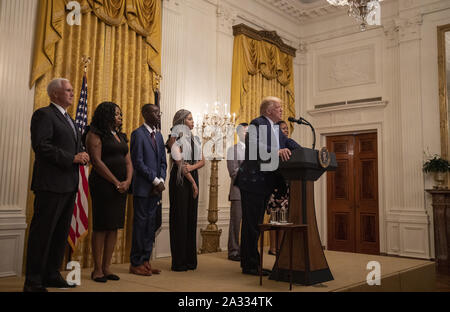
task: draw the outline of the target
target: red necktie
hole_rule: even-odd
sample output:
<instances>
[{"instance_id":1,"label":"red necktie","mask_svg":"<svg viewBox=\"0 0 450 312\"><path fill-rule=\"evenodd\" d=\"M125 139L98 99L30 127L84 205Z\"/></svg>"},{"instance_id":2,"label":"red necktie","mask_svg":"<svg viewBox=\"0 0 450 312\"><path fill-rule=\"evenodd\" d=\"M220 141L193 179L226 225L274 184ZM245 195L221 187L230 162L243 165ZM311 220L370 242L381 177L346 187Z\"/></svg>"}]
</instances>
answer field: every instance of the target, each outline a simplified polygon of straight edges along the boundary
<instances>
[{"instance_id":1,"label":"red necktie","mask_svg":"<svg viewBox=\"0 0 450 312\"><path fill-rule=\"evenodd\" d=\"M154 131L150 133L151 137L151 140L153 145L156 150L157 150L157 148L155 136L155 131Z\"/></svg>"}]
</instances>

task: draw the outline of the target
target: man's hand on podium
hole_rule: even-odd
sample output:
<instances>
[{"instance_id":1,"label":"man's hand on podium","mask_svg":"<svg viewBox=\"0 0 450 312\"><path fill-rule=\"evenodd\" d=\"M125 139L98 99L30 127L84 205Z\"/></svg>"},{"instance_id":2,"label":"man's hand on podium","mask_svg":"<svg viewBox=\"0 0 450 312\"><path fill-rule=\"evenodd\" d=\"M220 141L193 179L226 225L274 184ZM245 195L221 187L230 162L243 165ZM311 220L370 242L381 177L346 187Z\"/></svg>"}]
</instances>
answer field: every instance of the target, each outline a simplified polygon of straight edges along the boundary
<instances>
[{"instance_id":1,"label":"man's hand on podium","mask_svg":"<svg viewBox=\"0 0 450 312\"><path fill-rule=\"evenodd\" d=\"M291 151L287 148L284 148L279 150L279 156L281 157L282 161L287 161L289 160L291 155Z\"/></svg>"}]
</instances>

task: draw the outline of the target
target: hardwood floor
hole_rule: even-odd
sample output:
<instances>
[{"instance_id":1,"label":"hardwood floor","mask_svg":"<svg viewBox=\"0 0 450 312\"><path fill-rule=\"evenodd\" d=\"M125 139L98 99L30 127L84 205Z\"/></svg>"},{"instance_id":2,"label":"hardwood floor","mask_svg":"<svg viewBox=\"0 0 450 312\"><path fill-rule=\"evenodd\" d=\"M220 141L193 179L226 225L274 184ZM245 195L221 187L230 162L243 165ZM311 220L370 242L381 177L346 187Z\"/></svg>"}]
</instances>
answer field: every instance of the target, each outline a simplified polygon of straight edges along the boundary
<instances>
[{"instance_id":1,"label":"hardwood floor","mask_svg":"<svg viewBox=\"0 0 450 312\"><path fill-rule=\"evenodd\" d=\"M441 292L450 292L450 272L448 269L447 271L441 270L436 269L436 291Z\"/></svg>"}]
</instances>

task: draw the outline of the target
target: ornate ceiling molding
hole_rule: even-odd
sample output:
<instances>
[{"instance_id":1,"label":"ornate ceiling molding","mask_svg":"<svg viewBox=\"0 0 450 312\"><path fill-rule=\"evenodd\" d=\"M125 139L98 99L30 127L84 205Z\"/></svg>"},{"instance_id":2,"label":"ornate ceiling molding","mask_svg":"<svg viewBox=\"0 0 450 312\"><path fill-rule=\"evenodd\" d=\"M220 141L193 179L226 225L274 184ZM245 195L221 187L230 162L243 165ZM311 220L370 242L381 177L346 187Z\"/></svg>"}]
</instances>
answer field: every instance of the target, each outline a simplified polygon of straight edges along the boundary
<instances>
[{"instance_id":1,"label":"ornate ceiling molding","mask_svg":"<svg viewBox=\"0 0 450 312\"><path fill-rule=\"evenodd\" d=\"M309 20L324 16L341 11L342 8L333 6L329 4L325 1L318 1L307 4L301 2L297 0L258 0L259 2L264 3L277 9L292 18L298 22L303 23Z\"/></svg>"},{"instance_id":2,"label":"ornate ceiling molding","mask_svg":"<svg viewBox=\"0 0 450 312\"><path fill-rule=\"evenodd\" d=\"M235 36L241 34L243 34L253 39L258 40L262 40L273 44L278 47L281 51L290 55L294 57L296 56L296 49L292 47L285 44L282 40L277 34L276 31L269 31L263 30L259 31L252 28L244 24L233 25L233 35Z\"/></svg>"}]
</instances>

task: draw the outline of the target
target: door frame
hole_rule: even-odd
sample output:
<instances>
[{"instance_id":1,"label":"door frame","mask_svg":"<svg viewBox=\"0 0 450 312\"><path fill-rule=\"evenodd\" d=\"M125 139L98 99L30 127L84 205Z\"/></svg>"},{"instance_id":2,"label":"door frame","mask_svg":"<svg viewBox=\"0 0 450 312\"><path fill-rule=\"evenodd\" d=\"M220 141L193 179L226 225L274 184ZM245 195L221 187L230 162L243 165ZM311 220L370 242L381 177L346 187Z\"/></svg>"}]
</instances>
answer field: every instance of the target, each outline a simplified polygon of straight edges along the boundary
<instances>
[{"instance_id":1,"label":"door frame","mask_svg":"<svg viewBox=\"0 0 450 312\"><path fill-rule=\"evenodd\" d=\"M347 135L352 134L373 133L377 133L377 138L378 192L379 239L380 243L380 254L386 253L385 214L385 208L384 169L383 144L383 122L372 122L374 123L369 123L316 128L318 143L316 148L320 148L326 145L326 139L328 136ZM317 191L315 192L316 212L318 220L319 231L322 243L326 247L328 247L327 193L327 182L326 173L317 181Z\"/></svg>"}]
</instances>

